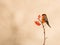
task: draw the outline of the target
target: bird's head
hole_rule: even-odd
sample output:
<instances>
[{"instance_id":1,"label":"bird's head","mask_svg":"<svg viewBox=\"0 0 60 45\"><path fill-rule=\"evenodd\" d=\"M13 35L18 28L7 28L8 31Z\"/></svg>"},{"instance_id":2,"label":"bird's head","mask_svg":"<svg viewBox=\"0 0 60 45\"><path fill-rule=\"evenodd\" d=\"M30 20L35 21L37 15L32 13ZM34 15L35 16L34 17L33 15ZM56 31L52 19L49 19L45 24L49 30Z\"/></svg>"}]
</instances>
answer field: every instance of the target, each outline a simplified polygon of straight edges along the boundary
<instances>
[{"instance_id":1,"label":"bird's head","mask_svg":"<svg viewBox=\"0 0 60 45\"><path fill-rule=\"evenodd\" d=\"M42 14L42 16L46 16L46 14Z\"/></svg>"}]
</instances>

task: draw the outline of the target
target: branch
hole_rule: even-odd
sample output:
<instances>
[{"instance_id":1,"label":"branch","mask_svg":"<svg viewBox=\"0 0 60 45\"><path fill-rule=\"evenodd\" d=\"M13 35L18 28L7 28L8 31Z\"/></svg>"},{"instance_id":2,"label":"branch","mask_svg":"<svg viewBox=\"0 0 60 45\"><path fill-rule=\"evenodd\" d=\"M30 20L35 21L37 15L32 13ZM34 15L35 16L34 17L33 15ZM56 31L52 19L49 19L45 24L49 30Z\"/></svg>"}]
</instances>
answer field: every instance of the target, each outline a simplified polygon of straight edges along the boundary
<instances>
[{"instance_id":1,"label":"branch","mask_svg":"<svg viewBox=\"0 0 60 45\"><path fill-rule=\"evenodd\" d=\"M45 35L45 29L43 24L40 19L37 19L41 22L44 32L44 40L43 45L45 45L45 38L46 40Z\"/></svg>"}]
</instances>

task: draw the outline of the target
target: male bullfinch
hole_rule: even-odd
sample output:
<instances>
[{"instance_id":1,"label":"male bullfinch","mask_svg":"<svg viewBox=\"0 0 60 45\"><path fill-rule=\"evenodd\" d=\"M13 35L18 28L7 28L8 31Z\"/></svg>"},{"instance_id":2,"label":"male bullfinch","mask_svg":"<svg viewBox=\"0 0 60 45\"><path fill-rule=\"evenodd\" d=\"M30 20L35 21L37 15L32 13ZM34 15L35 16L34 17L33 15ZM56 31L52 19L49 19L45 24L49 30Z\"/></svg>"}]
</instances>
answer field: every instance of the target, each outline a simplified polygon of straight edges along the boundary
<instances>
[{"instance_id":1,"label":"male bullfinch","mask_svg":"<svg viewBox=\"0 0 60 45\"><path fill-rule=\"evenodd\" d=\"M48 19L46 14L42 14L42 23L46 23L51 29L51 26L49 24Z\"/></svg>"}]
</instances>

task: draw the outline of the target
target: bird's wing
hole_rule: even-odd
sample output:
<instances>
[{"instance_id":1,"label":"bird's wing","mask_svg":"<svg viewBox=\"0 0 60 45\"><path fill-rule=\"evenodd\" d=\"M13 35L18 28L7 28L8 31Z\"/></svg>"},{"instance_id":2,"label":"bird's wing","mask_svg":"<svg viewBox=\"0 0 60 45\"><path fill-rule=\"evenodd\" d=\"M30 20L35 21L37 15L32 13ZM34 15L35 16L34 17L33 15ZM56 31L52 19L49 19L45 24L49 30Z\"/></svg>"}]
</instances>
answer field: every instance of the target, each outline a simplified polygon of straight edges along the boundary
<instances>
[{"instance_id":1,"label":"bird's wing","mask_svg":"<svg viewBox=\"0 0 60 45\"><path fill-rule=\"evenodd\" d=\"M45 21L49 21L48 20L47 16L44 17Z\"/></svg>"},{"instance_id":2,"label":"bird's wing","mask_svg":"<svg viewBox=\"0 0 60 45\"><path fill-rule=\"evenodd\" d=\"M52 27L50 26L49 23L47 16L45 16L45 21L50 28Z\"/></svg>"}]
</instances>

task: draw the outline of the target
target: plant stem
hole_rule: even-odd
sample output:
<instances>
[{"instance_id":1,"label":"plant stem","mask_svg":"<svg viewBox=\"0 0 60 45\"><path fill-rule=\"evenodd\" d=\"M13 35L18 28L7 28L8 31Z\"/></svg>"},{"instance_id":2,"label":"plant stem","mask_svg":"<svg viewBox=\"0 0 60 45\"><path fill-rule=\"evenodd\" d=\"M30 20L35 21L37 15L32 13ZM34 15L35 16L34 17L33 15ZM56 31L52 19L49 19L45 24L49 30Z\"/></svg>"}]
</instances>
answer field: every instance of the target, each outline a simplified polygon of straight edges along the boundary
<instances>
[{"instance_id":1,"label":"plant stem","mask_svg":"<svg viewBox=\"0 0 60 45\"><path fill-rule=\"evenodd\" d=\"M43 24L44 35L44 41L43 45L45 45L45 29Z\"/></svg>"},{"instance_id":2,"label":"plant stem","mask_svg":"<svg viewBox=\"0 0 60 45\"><path fill-rule=\"evenodd\" d=\"M45 34L45 29L43 24L40 19L37 19L41 22L44 32L44 40L43 45L45 45L45 39L46 41Z\"/></svg>"}]
</instances>

